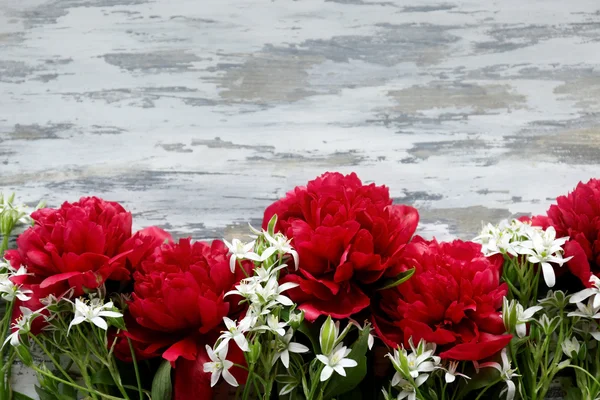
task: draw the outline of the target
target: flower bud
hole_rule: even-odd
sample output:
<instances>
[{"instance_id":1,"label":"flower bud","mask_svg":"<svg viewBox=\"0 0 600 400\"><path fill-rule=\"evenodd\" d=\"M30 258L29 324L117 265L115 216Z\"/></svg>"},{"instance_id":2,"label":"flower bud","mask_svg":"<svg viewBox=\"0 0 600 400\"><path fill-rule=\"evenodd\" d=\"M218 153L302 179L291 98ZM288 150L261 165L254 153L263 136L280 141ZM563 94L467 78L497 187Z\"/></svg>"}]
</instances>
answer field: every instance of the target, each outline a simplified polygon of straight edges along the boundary
<instances>
[{"instance_id":1,"label":"flower bud","mask_svg":"<svg viewBox=\"0 0 600 400\"><path fill-rule=\"evenodd\" d=\"M259 341L255 339L255 341L249 344L248 360L249 364L254 364L259 360L261 353L261 345Z\"/></svg>"},{"instance_id":2,"label":"flower bud","mask_svg":"<svg viewBox=\"0 0 600 400\"><path fill-rule=\"evenodd\" d=\"M505 296L503 299L502 317L506 331L510 333L515 332L518 319L517 307L517 302L514 300L509 301Z\"/></svg>"},{"instance_id":3,"label":"flower bud","mask_svg":"<svg viewBox=\"0 0 600 400\"><path fill-rule=\"evenodd\" d=\"M320 331L320 335L319 339L321 348L321 352L326 356L330 354L334 348L338 337L339 327L339 322L334 323L330 315L327 319L323 324Z\"/></svg>"},{"instance_id":4,"label":"flower bud","mask_svg":"<svg viewBox=\"0 0 600 400\"><path fill-rule=\"evenodd\" d=\"M290 315L288 323L289 325L294 331L298 329L302 323L304 319L304 311L301 310L300 312L296 313L292 312Z\"/></svg>"},{"instance_id":5,"label":"flower bud","mask_svg":"<svg viewBox=\"0 0 600 400\"><path fill-rule=\"evenodd\" d=\"M558 327L560 323L560 318L561 317L557 316L551 319L546 315L548 314L543 314L539 321L539 323L545 335L550 336L551 336Z\"/></svg>"},{"instance_id":6,"label":"flower bud","mask_svg":"<svg viewBox=\"0 0 600 400\"><path fill-rule=\"evenodd\" d=\"M563 351L566 356L572 359L578 359L581 348L581 345L575 337L570 338L572 339L567 339L562 342L561 345Z\"/></svg>"},{"instance_id":7,"label":"flower bud","mask_svg":"<svg viewBox=\"0 0 600 400\"><path fill-rule=\"evenodd\" d=\"M0 233L3 235L10 235L16 222L12 210L6 210L0 214Z\"/></svg>"}]
</instances>

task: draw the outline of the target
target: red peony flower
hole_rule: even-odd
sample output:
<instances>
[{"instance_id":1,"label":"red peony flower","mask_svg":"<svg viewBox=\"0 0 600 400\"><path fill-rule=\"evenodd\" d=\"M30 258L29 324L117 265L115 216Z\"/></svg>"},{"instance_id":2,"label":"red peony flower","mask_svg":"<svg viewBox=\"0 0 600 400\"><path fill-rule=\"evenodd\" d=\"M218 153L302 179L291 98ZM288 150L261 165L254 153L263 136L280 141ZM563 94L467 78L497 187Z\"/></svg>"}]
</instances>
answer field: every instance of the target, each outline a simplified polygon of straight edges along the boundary
<instances>
[{"instance_id":1,"label":"red peony flower","mask_svg":"<svg viewBox=\"0 0 600 400\"><path fill-rule=\"evenodd\" d=\"M409 280L396 287L382 291L379 303L375 308L374 322L377 333L388 345L395 347L400 344L407 346L410 338L416 343L421 339L438 344L442 349L441 357L457 360L480 360L498 352L510 342L512 336L506 334L499 308L508 289L505 283L499 284L503 260L501 256L484 257L479 244L457 240L449 243L440 243L416 237L404 250L401 263L404 270L415 267L415 273Z\"/></svg>"},{"instance_id":2,"label":"red peony flower","mask_svg":"<svg viewBox=\"0 0 600 400\"><path fill-rule=\"evenodd\" d=\"M572 274L579 278L584 285L589 286L589 280L592 274L600 276L600 180L592 179L586 183L579 183L573 192L565 196L558 197L556 204L551 206L547 212L549 224L555 228L558 237L570 236L564 246L564 257L574 257L566 264ZM534 225L542 225L533 221Z\"/></svg>"},{"instance_id":3,"label":"red peony flower","mask_svg":"<svg viewBox=\"0 0 600 400\"><path fill-rule=\"evenodd\" d=\"M105 201L95 197L85 197L74 203L65 202L59 209L41 209L31 215L36 224L27 230L17 239L18 251L29 272L40 278L47 278L39 285L44 288L64 281L68 282L68 287L75 287L75 295L83 294L85 288L93 289L101 285L107 279L127 279L130 273L118 261L128 254L120 252L120 248L131 236L132 215L117 203Z\"/></svg>"},{"instance_id":4,"label":"red peony flower","mask_svg":"<svg viewBox=\"0 0 600 400\"><path fill-rule=\"evenodd\" d=\"M291 271L282 281L299 283L299 287L288 291L289 295L305 311L307 319L314 320L320 315L328 314L336 318L345 318L367 307L370 301L362 286L372 284L384 276L393 277L399 273L398 262L402 250L415 231L419 217L415 208L402 205L393 205L387 186L363 185L355 173L345 176L339 173L327 173L309 182L306 187L297 187L283 198L267 208L264 215L263 228L267 226L268 222L275 213L278 217L277 229L290 238L299 255L298 271Z\"/></svg>"},{"instance_id":5,"label":"red peony flower","mask_svg":"<svg viewBox=\"0 0 600 400\"><path fill-rule=\"evenodd\" d=\"M40 286L42 279L29 274L10 277L14 285L19 285L22 290L27 290L32 291L27 295L31 298L25 301L15 298L11 318L11 326L22 316L21 307L27 308L33 311L39 310L46 306L41 300L51 295L59 300L65 293L66 287L61 283L59 283L42 288ZM4 255L5 258L16 271L24 264L17 250L7 250ZM39 334L47 324L44 318L38 317L33 320L30 331L34 334ZM41 313L44 315L49 315L48 311L46 310Z\"/></svg>"},{"instance_id":6,"label":"red peony flower","mask_svg":"<svg viewBox=\"0 0 600 400\"><path fill-rule=\"evenodd\" d=\"M220 241L213 241L212 245L201 242L192 243L190 239L182 239L177 243L164 244L149 257L134 274L134 286L133 299L129 304L129 312L133 325L129 323L127 336L133 340L137 350L146 358L159 355L173 363L180 357L194 361L198 352L197 342L199 338L215 329L222 324L222 318L239 309L239 298L227 297L223 295L245 276L238 268L233 275L229 267L228 248ZM245 266L249 272L253 264L246 262Z\"/></svg>"}]
</instances>

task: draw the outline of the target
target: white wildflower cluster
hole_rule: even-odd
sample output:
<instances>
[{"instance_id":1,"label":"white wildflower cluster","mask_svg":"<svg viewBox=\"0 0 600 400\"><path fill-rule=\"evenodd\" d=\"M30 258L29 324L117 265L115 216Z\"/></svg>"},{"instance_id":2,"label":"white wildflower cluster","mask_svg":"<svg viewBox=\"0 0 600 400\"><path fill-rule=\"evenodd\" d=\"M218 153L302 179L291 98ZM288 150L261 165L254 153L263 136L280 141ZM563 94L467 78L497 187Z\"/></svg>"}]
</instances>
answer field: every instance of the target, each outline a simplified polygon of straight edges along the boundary
<instances>
[{"instance_id":1,"label":"white wildflower cluster","mask_svg":"<svg viewBox=\"0 0 600 400\"><path fill-rule=\"evenodd\" d=\"M28 275L25 267L21 266L17 269L13 268L7 260L0 260L0 297L6 301L11 302L16 298L22 301L27 301L31 299L32 290L23 288L22 285L13 283L16 277Z\"/></svg>"},{"instance_id":2,"label":"white wildflower cluster","mask_svg":"<svg viewBox=\"0 0 600 400\"><path fill-rule=\"evenodd\" d=\"M445 372L445 379L447 383L455 382L457 375L469 379L466 375L457 372L458 362L450 362L447 368L443 367L441 361L440 357L435 355L436 345L422 340L415 346L412 339L409 339L410 351L402 346L394 350L393 354L389 353L385 356L391 359L395 372L390 385L399 392L395 397L389 392L382 388L385 399L395 399L400 400L404 399L413 400L420 398L419 389L429 378L434 372L440 370Z\"/></svg>"},{"instance_id":3,"label":"white wildflower cluster","mask_svg":"<svg viewBox=\"0 0 600 400\"><path fill-rule=\"evenodd\" d=\"M280 396L287 395L298 389L311 399L318 387L336 374L345 377L347 369L358 365L352 354L353 349L344 345L343 339L355 326L359 331L359 338L362 346L372 348L374 338L371 334L371 325L365 321L364 327L352 319L340 333L340 323L328 318L321 327L319 339L320 353L311 359L310 368L299 354L310 352L307 346L294 340L296 333L303 323L304 313L296 309L296 304L286 295L287 291L298 286L295 282L280 282L280 272L291 267L290 262L297 268L299 264L298 255L291 245L291 241L282 234L273 232L277 220L273 218L264 232L253 229L253 242L245 243L236 239L226 243L231 253L230 264L233 272L238 267L243 268L248 259L253 262L253 275L242 279L232 291L227 292L225 296L240 296L248 308L243 317L238 321L223 317L225 328L213 347L207 346L206 350L210 361L204 364L204 371L211 374L211 385L215 385L221 377L232 386L238 386L238 382L230 370L235 365L231 359L227 359L229 347L233 343L243 351L251 374L259 376L261 384L267 379L275 379L281 383ZM307 367L318 371L309 385L300 385Z\"/></svg>"},{"instance_id":4,"label":"white wildflower cluster","mask_svg":"<svg viewBox=\"0 0 600 400\"><path fill-rule=\"evenodd\" d=\"M90 300L84 300L78 297L73 304L65 295L57 299L53 294L45 298L40 300L45 306L36 310L32 310L26 307L20 307L21 315L12 325L12 334L5 340L4 344L10 342L11 345L18 346L21 344L20 339L21 335L26 335L30 332L32 321L38 317L43 317L47 323L58 317L58 313L68 309L59 310L57 306L63 302L72 304L73 318L70 323L66 333L67 337L73 326L86 322L94 325L106 331L108 328L108 324L105 318L118 319L122 318L123 314L117 311L112 302L104 303L103 300L92 295ZM50 323L44 330L54 330ZM121 325L114 321L114 325Z\"/></svg>"},{"instance_id":5,"label":"white wildflower cluster","mask_svg":"<svg viewBox=\"0 0 600 400\"><path fill-rule=\"evenodd\" d=\"M254 349L262 349L269 358L268 362L272 367L280 360L285 368L290 368L290 353L304 353L309 351L308 347L292 341L294 330L303 321L303 313L294 311L295 306L291 299L283 293L288 290L297 287L297 283L290 282L279 284L279 271L288 267L283 261L286 255L291 255L297 268L298 262L298 255L284 234L253 230L257 235L254 241L246 243L234 238L231 243L224 241L231 253L230 266L232 271L245 260L250 260L256 263L251 276L241 280L234 290L227 292L225 296L237 295L243 298L242 302L248 304L248 309L242 320L234 321L227 317L223 319L226 329L219 338L214 348L205 347L211 361L204 364L204 372L211 372L211 385L215 385L221 375L231 386L239 386L235 378L228 370L235 364L226 359L229 344L232 339L243 352L252 353ZM282 320L283 313L287 315L287 320ZM257 353L250 357L260 357Z\"/></svg>"},{"instance_id":6,"label":"white wildflower cluster","mask_svg":"<svg viewBox=\"0 0 600 400\"><path fill-rule=\"evenodd\" d=\"M551 263L561 266L572 258L563 258L563 246L569 237L556 238L556 232L553 227L549 227L545 230L514 219L509 222L505 220L498 225L487 224L483 229L480 235L472 240L482 245L482 252L487 256L501 254L516 257L522 256L529 262L533 264L540 264L545 282L548 287L554 287L556 279Z\"/></svg>"}]
</instances>

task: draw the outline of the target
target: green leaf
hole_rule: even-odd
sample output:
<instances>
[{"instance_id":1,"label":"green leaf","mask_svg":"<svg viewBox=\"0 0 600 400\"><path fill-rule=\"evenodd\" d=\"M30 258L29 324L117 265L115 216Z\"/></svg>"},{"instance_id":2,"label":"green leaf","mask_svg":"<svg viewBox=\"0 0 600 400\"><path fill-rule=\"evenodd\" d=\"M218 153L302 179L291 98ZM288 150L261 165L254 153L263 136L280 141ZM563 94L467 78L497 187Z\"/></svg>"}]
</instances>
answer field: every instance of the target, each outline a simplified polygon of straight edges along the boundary
<instances>
[{"instance_id":1,"label":"green leaf","mask_svg":"<svg viewBox=\"0 0 600 400\"><path fill-rule=\"evenodd\" d=\"M19 346L13 347L15 351L23 363L23 364L27 366L31 366L33 363L33 359L29 350L25 345L21 344Z\"/></svg>"},{"instance_id":2,"label":"green leaf","mask_svg":"<svg viewBox=\"0 0 600 400\"><path fill-rule=\"evenodd\" d=\"M34 399L26 395L19 392L14 392L12 393L13 397L12 396L13 400L34 400Z\"/></svg>"},{"instance_id":3,"label":"green leaf","mask_svg":"<svg viewBox=\"0 0 600 400\"><path fill-rule=\"evenodd\" d=\"M305 320L299 325L298 330L306 336L310 341L312 345L314 354L321 354L321 350L318 339L319 335L319 327L314 323L310 323Z\"/></svg>"},{"instance_id":4,"label":"green leaf","mask_svg":"<svg viewBox=\"0 0 600 400\"><path fill-rule=\"evenodd\" d=\"M38 386L34 386L35 390L40 399L41 400L57 400L59 399L55 395L43 388Z\"/></svg>"},{"instance_id":5,"label":"green leaf","mask_svg":"<svg viewBox=\"0 0 600 400\"><path fill-rule=\"evenodd\" d=\"M363 398L362 393L358 390L352 390L354 391L347 392L339 396L336 396L336 400L362 400Z\"/></svg>"},{"instance_id":6,"label":"green leaf","mask_svg":"<svg viewBox=\"0 0 600 400\"><path fill-rule=\"evenodd\" d=\"M93 374L91 376L91 380L93 384L111 385L115 385L115 383L111 375L109 370L106 368L104 368L97 371Z\"/></svg>"},{"instance_id":7,"label":"green leaf","mask_svg":"<svg viewBox=\"0 0 600 400\"><path fill-rule=\"evenodd\" d=\"M152 384L151 395L152 399L161 400L171 400L172 396L171 369L171 366L168 360L163 360L156 373L153 380Z\"/></svg>"},{"instance_id":8,"label":"green leaf","mask_svg":"<svg viewBox=\"0 0 600 400\"><path fill-rule=\"evenodd\" d=\"M267 226L267 231L270 236L274 236L275 231L275 227L277 223L277 214L274 214L270 220Z\"/></svg>"},{"instance_id":9,"label":"green leaf","mask_svg":"<svg viewBox=\"0 0 600 400\"><path fill-rule=\"evenodd\" d=\"M77 391L73 386L69 385L65 385L63 382L58 385L61 397L61 398L66 399L76 399L77 397Z\"/></svg>"},{"instance_id":10,"label":"green leaf","mask_svg":"<svg viewBox=\"0 0 600 400\"><path fill-rule=\"evenodd\" d=\"M392 288L398 286L403 283L405 282L412 277L415 272L415 268L414 267L410 269L401 273L393 279L388 279L383 282L383 286L381 288L377 289L379 291Z\"/></svg>"},{"instance_id":11,"label":"green leaf","mask_svg":"<svg viewBox=\"0 0 600 400\"><path fill-rule=\"evenodd\" d=\"M492 385L498 382L500 373L494 368L488 367L480 369L478 373L470 372L465 372L468 376L472 377L464 389L464 393L467 393L471 391L481 389L488 386Z\"/></svg>"},{"instance_id":12,"label":"green leaf","mask_svg":"<svg viewBox=\"0 0 600 400\"><path fill-rule=\"evenodd\" d=\"M296 377L288 375L278 375L274 378L277 382L286 384L293 383L298 383L298 381Z\"/></svg>"},{"instance_id":13,"label":"green leaf","mask_svg":"<svg viewBox=\"0 0 600 400\"><path fill-rule=\"evenodd\" d=\"M324 397L326 399L330 399L334 397L350 391L356 387L364 378L367 372L367 362L366 355L368 347L368 338L370 331L366 329L360 331L359 337L353 345L348 358L355 360L357 363L357 367L345 368L346 376L344 377L336 373L335 372L328 385Z\"/></svg>"}]
</instances>

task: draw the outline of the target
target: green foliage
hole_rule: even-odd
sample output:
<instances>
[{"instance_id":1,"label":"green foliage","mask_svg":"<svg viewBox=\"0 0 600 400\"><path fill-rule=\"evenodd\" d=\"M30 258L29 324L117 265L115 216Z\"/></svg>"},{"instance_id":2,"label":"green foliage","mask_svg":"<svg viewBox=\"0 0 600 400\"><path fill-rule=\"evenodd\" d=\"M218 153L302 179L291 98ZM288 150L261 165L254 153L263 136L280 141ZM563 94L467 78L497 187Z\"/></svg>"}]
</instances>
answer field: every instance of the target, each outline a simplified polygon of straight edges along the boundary
<instances>
[{"instance_id":1,"label":"green foliage","mask_svg":"<svg viewBox=\"0 0 600 400\"><path fill-rule=\"evenodd\" d=\"M152 383L151 396L153 400L171 400L172 396L171 366L167 360L164 360L159 367L155 375Z\"/></svg>"}]
</instances>

